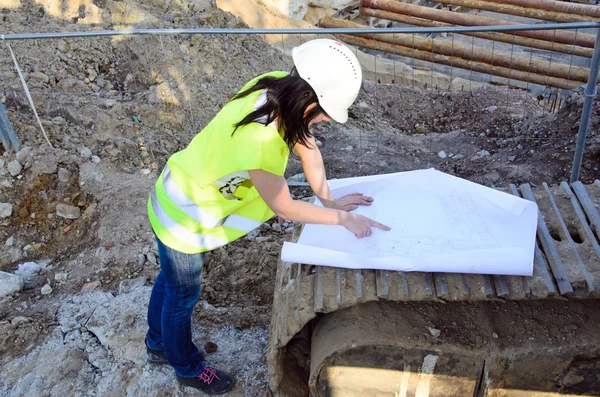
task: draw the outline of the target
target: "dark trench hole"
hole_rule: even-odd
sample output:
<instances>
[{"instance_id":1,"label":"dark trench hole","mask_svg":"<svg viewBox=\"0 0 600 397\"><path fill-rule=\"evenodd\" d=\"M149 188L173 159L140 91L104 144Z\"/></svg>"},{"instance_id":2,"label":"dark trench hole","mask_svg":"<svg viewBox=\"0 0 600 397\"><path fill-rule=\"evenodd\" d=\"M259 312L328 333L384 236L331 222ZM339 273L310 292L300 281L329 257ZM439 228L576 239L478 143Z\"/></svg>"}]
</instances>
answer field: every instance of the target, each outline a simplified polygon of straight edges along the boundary
<instances>
[{"instance_id":1,"label":"dark trench hole","mask_svg":"<svg viewBox=\"0 0 600 397\"><path fill-rule=\"evenodd\" d=\"M554 240L559 242L562 241L560 234L556 228L550 228L549 233L550 231L550 235Z\"/></svg>"},{"instance_id":2,"label":"dark trench hole","mask_svg":"<svg viewBox=\"0 0 600 397\"><path fill-rule=\"evenodd\" d=\"M577 228L571 225L569 225L568 228L569 233L574 242L578 244L582 244L584 241L579 232Z\"/></svg>"}]
</instances>

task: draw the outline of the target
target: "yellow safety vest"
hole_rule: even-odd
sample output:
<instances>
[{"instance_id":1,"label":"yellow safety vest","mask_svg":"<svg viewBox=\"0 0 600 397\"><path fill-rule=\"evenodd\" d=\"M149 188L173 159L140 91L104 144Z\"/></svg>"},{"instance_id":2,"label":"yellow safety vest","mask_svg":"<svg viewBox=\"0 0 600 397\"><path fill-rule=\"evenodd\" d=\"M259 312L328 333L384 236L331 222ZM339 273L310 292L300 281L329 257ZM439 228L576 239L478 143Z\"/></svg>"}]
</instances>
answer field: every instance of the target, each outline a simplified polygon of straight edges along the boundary
<instances>
[{"instance_id":1,"label":"yellow safety vest","mask_svg":"<svg viewBox=\"0 0 600 397\"><path fill-rule=\"evenodd\" d=\"M245 180L235 191L232 198L225 197L213 182L234 172L260 169L280 176L284 175L289 154L287 145L275 127L252 123L239 128L232 136L234 125L254 110L255 102L260 94L260 90L243 98L228 102L211 122L196 136L186 148L170 157L148 200L149 220L156 235L168 247L188 254L204 252L220 247L243 236L259 226L274 215L252 184L250 179ZM251 86L259 79L266 76L283 77L287 72L272 72L258 77L246 84L242 90Z\"/></svg>"}]
</instances>

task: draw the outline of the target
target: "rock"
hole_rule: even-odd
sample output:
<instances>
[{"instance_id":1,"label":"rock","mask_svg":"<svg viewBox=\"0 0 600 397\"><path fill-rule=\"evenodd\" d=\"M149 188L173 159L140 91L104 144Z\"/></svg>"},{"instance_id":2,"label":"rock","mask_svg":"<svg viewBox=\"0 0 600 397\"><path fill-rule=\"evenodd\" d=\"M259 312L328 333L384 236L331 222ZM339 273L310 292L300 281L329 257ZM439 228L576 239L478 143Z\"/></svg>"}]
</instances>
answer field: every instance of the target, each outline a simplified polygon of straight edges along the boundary
<instances>
[{"instance_id":1,"label":"rock","mask_svg":"<svg viewBox=\"0 0 600 397\"><path fill-rule=\"evenodd\" d=\"M483 158L484 157L488 157L490 156L490 152L486 150L482 150L478 152L477 155L478 156Z\"/></svg>"},{"instance_id":2,"label":"rock","mask_svg":"<svg viewBox=\"0 0 600 397\"><path fill-rule=\"evenodd\" d=\"M41 72L35 72L29 74L29 78L35 80L40 81L45 84L49 82L49 77L45 74Z\"/></svg>"},{"instance_id":3,"label":"rock","mask_svg":"<svg viewBox=\"0 0 600 397\"><path fill-rule=\"evenodd\" d=\"M145 256L146 260L153 266L156 266L157 264L156 256L151 252L147 252Z\"/></svg>"},{"instance_id":4,"label":"rock","mask_svg":"<svg viewBox=\"0 0 600 397\"><path fill-rule=\"evenodd\" d=\"M19 326L19 325L27 323L31 321L30 319L22 316L16 316L18 317L14 317L11 321L11 324L14 326Z\"/></svg>"},{"instance_id":5,"label":"rock","mask_svg":"<svg viewBox=\"0 0 600 397\"><path fill-rule=\"evenodd\" d=\"M101 162L101 161L100 157L99 157L95 155L94 155L90 157L92 158L91 159L92 163L93 163L97 164Z\"/></svg>"},{"instance_id":6,"label":"rock","mask_svg":"<svg viewBox=\"0 0 600 397\"><path fill-rule=\"evenodd\" d=\"M0 157L0 169L4 168L5 165L5 161L3 157Z\"/></svg>"},{"instance_id":7,"label":"rock","mask_svg":"<svg viewBox=\"0 0 600 397\"><path fill-rule=\"evenodd\" d=\"M92 155L92 153L90 149L85 147L82 147L79 151L80 156L84 158L90 158Z\"/></svg>"},{"instance_id":8,"label":"rock","mask_svg":"<svg viewBox=\"0 0 600 397\"><path fill-rule=\"evenodd\" d=\"M255 229L250 232L244 237L247 240L255 240L258 236L260 234L260 230L259 229Z\"/></svg>"},{"instance_id":9,"label":"rock","mask_svg":"<svg viewBox=\"0 0 600 397\"><path fill-rule=\"evenodd\" d=\"M512 155L510 156L508 156L507 159L508 161L512 162L516 160L516 156Z\"/></svg>"},{"instance_id":10,"label":"rock","mask_svg":"<svg viewBox=\"0 0 600 397\"><path fill-rule=\"evenodd\" d=\"M70 219L77 219L81 216L81 211L79 207L77 207L70 205L61 203L56 206L56 215L63 218Z\"/></svg>"},{"instance_id":11,"label":"rock","mask_svg":"<svg viewBox=\"0 0 600 397\"><path fill-rule=\"evenodd\" d=\"M316 140L316 144L319 148L320 147L324 144L319 140Z\"/></svg>"},{"instance_id":12,"label":"rock","mask_svg":"<svg viewBox=\"0 0 600 397\"><path fill-rule=\"evenodd\" d=\"M5 245L8 246L12 246L14 243L14 236L11 236L6 240Z\"/></svg>"},{"instance_id":13,"label":"rock","mask_svg":"<svg viewBox=\"0 0 600 397\"><path fill-rule=\"evenodd\" d=\"M441 330L431 327L427 327L432 337L437 338L441 335Z\"/></svg>"},{"instance_id":14,"label":"rock","mask_svg":"<svg viewBox=\"0 0 600 397\"><path fill-rule=\"evenodd\" d=\"M66 41L61 39L57 41L57 48L60 52L65 53L69 51L69 46Z\"/></svg>"},{"instance_id":15,"label":"rock","mask_svg":"<svg viewBox=\"0 0 600 397\"><path fill-rule=\"evenodd\" d=\"M464 158L465 156L461 154L456 154L458 155L455 155L451 158L454 160L459 160Z\"/></svg>"},{"instance_id":16,"label":"rock","mask_svg":"<svg viewBox=\"0 0 600 397\"><path fill-rule=\"evenodd\" d=\"M71 175L71 173L67 170L63 168L59 168L58 171L58 178L60 182L67 183L69 182Z\"/></svg>"},{"instance_id":17,"label":"rock","mask_svg":"<svg viewBox=\"0 0 600 397\"><path fill-rule=\"evenodd\" d=\"M48 295L52 293L53 291L52 287L48 284L45 284L41 289L41 294L44 295Z\"/></svg>"},{"instance_id":18,"label":"rock","mask_svg":"<svg viewBox=\"0 0 600 397\"><path fill-rule=\"evenodd\" d=\"M427 127L423 125L417 124L415 127L415 132L421 134L426 134L428 131Z\"/></svg>"},{"instance_id":19,"label":"rock","mask_svg":"<svg viewBox=\"0 0 600 397\"><path fill-rule=\"evenodd\" d=\"M84 92L88 90L87 84L81 80L76 79L72 78L68 78L62 80L58 82L56 86L57 90L65 92Z\"/></svg>"},{"instance_id":20,"label":"rock","mask_svg":"<svg viewBox=\"0 0 600 397\"><path fill-rule=\"evenodd\" d=\"M37 176L41 174L53 174L57 172L58 166L58 160L57 156L43 156L33 163L33 165L31 169L32 175Z\"/></svg>"},{"instance_id":21,"label":"rock","mask_svg":"<svg viewBox=\"0 0 600 397\"><path fill-rule=\"evenodd\" d=\"M128 325L131 326L133 326L135 322L136 318L136 315L132 313L128 313L123 316L123 322Z\"/></svg>"},{"instance_id":22,"label":"rock","mask_svg":"<svg viewBox=\"0 0 600 397\"><path fill-rule=\"evenodd\" d=\"M55 281L59 282L63 282L67 280L68 278L68 273L64 272L66 273L56 273L54 277Z\"/></svg>"},{"instance_id":23,"label":"rock","mask_svg":"<svg viewBox=\"0 0 600 397\"><path fill-rule=\"evenodd\" d=\"M14 177L20 174L23 169L22 165L16 160L12 160L14 161L9 162L7 167L10 174Z\"/></svg>"},{"instance_id":24,"label":"rock","mask_svg":"<svg viewBox=\"0 0 600 397\"><path fill-rule=\"evenodd\" d=\"M22 278L25 282L29 282L38 274L41 269L41 266L34 262L24 262L26 263L19 264L17 269L14 273Z\"/></svg>"},{"instance_id":25,"label":"rock","mask_svg":"<svg viewBox=\"0 0 600 397\"><path fill-rule=\"evenodd\" d=\"M99 169L98 165L90 162L86 162L80 166L79 171L79 186L85 186L85 190L92 194L96 194L106 188L106 183L102 181L104 180L105 176Z\"/></svg>"},{"instance_id":26,"label":"rock","mask_svg":"<svg viewBox=\"0 0 600 397\"><path fill-rule=\"evenodd\" d=\"M285 229L285 233L292 233L294 232L294 228L295 227L291 226Z\"/></svg>"},{"instance_id":27,"label":"rock","mask_svg":"<svg viewBox=\"0 0 600 397\"><path fill-rule=\"evenodd\" d=\"M101 285L101 282L98 280L96 281L84 284L81 289L81 292L90 292L94 290Z\"/></svg>"},{"instance_id":28,"label":"rock","mask_svg":"<svg viewBox=\"0 0 600 397\"><path fill-rule=\"evenodd\" d=\"M205 352L208 354L216 353L218 350L218 345L215 343L210 341L205 343L204 348Z\"/></svg>"},{"instance_id":29,"label":"rock","mask_svg":"<svg viewBox=\"0 0 600 397\"><path fill-rule=\"evenodd\" d=\"M117 103L118 102L114 99L106 99L100 103L100 105L102 108L109 109L113 108Z\"/></svg>"},{"instance_id":30,"label":"rock","mask_svg":"<svg viewBox=\"0 0 600 397\"><path fill-rule=\"evenodd\" d=\"M51 120L52 124L59 126L65 125L66 123L66 119L60 116L56 116Z\"/></svg>"},{"instance_id":31,"label":"rock","mask_svg":"<svg viewBox=\"0 0 600 397\"><path fill-rule=\"evenodd\" d=\"M444 159L448 157L445 151L441 151L438 153L438 157L442 159Z\"/></svg>"},{"instance_id":32,"label":"rock","mask_svg":"<svg viewBox=\"0 0 600 397\"><path fill-rule=\"evenodd\" d=\"M360 101L357 105L358 108L363 109L368 109L369 107L369 105L362 101Z\"/></svg>"},{"instance_id":33,"label":"rock","mask_svg":"<svg viewBox=\"0 0 600 397\"><path fill-rule=\"evenodd\" d=\"M494 332L492 335L492 336L494 339L498 339L499 338L498 334Z\"/></svg>"},{"instance_id":34,"label":"rock","mask_svg":"<svg viewBox=\"0 0 600 397\"><path fill-rule=\"evenodd\" d=\"M293 177L288 178L288 181L297 182L307 182L306 177L304 173L300 173L298 174L291 176Z\"/></svg>"},{"instance_id":35,"label":"rock","mask_svg":"<svg viewBox=\"0 0 600 397\"><path fill-rule=\"evenodd\" d=\"M276 232L281 232L282 230L282 226L277 222L276 222L272 225L272 229Z\"/></svg>"},{"instance_id":36,"label":"rock","mask_svg":"<svg viewBox=\"0 0 600 397\"><path fill-rule=\"evenodd\" d=\"M23 288L24 284L23 280L20 276L5 272L0 271L0 298L7 296L19 291Z\"/></svg>"},{"instance_id":37,"label":"rock","mask_svg":"<svg viewBox=\"0 0 600 397\"><path fill-rule=\"evenodd\" d=\"M0 218L7 218L11 216L12 214L13 207L12 204L8 203L0 203Z\"/></svg>"},{"instance_id":38,"label":"rock","mask_svg":"<svg viewBox=\"0 0 600 397\"><path fill-rule=\"evenodd\" d=\"M483 111L492 112L498 108L499 107L492 105L494 106L490 106L483 109L485 110Z\"/></svg>"},{"instance_id":39,"label":"rock","mask_svg":"<svg viewBox=\"0 0 600 397\"><path fill-rule=\"evenodd\" d=\"M31 147L23 147L16 155L16 159L21 165L25 165L28 161L32 159L32 151L33 151Z\"/></svg>"},{"instance_id":40,"label":"rock","mask_svg":"<svg viewBox=\"0 0 600 397\"><path fill-rule=\"evenodd\" d=\"M124 294L128 293L137 288L143 287L146 283L147 280L146 277L138 277L140 278L130 279L124 280L120 282L119 287L119 294Z\"/></svg>"},{"instance_id":41,"label":"rock","mask_svg":"<svg viewBox=\"0 0 600 397\"><path fill-rule=\"evenodd\" d=\"M95 81L97 77L98 76L96 71L94 69L90 68L88 68L87 71L87 77L91 83L92 82Z\"/></svg>"},{"instance_id":42,"label":"rock","mask_svg":"<svg viewBox=\"0 0 600 397\"><path fill-rule=\"evenodd\" d=\"M492 172L485 175L484 174L484 179L487 181L491 183L496 183L500 181L501 180L501 176L496 172Z\"/></svg>"},{"instance_id":43,"label":"rock","mask_svg":"<svg viewBox=\"0 0 600 397\"><path fill-rule=\"evenodd\" d=\"M353 149L353 147L352 146L348 146L346 147L341 149L341 150L346 151L352 151Z\"/></svg>"}]
</instances>

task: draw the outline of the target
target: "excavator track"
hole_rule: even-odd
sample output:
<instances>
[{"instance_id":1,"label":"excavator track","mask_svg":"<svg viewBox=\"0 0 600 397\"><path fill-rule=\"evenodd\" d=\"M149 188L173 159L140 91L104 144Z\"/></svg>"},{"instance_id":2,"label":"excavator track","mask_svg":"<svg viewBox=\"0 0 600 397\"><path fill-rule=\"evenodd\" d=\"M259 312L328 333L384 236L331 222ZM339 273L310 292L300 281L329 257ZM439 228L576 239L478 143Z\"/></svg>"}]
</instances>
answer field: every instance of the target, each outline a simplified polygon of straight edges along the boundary
<instances>
[{"instance_id":1,"label":"excavator track","mask_svg":"<svg viewBox=\"0 0 600 397\"><path fill-rule=\"evenodd\" d=\"M464 274L353 270L280 262L278 266L268 356L272 390L279 396L464 396L547 396L571 390L573 395L600 395L600 381L596 374L600 372L600 333L587 328L600 324L599 298L600 278L600 180L588 185L580 183L535 186L528 184L508 186L505 191L537 203L539 208L538 226L533 276L528 277ZM522 337L497 319L511 315L528 325L523 330L531 339L519 342ZM532 363L548 363L534 378L524 370ZM560 333L565 328L574 327L582 339ZM549 345L556 348L551 354L541 354ZM292 239L298 239L300 226Z\"/></svg>"}]
</instances>

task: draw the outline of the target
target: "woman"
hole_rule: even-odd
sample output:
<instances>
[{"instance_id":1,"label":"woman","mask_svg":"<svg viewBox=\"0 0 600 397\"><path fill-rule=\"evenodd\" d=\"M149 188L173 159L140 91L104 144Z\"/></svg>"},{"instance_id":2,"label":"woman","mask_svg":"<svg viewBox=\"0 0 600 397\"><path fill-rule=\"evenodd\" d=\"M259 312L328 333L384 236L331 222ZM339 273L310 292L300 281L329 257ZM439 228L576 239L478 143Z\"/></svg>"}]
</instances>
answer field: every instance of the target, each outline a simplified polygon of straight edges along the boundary
<instances>
[{"instance_id":1,"label":"woman","mask_svg":"<svg viewBox=\"0 0 600 397\"><path fill-rule=\"evenodd\" d=\"M225 372L206 366L191 336L191 315L200 295L201 276L205 252L220 247L245 235L275 214L290 221L343 226L359 238L371 235L371 226L389 230L386 226L365 217L347 212L361 205L371 205L372 199L356 193L334 201L328 187L321 155L308 128L315 123L334 120L345 124L348 109L356 99L362 82L360 64L349 48L336 41L318 38L293 49L294 68L291 74L274 72L257 77L246 85L191 142L188 147L171 157L157 182L148 204L149 218L157 238L161 269L153 288L148 309L149 329L145 340L151 363L168 363L174 368L177 379L181 384L196 388L208 394L223 394L233 387L234 379ZM288 156L293 151L299 156L309 184L325 208L292 199L284 177Z\"/></svg>"}]
</instances>

